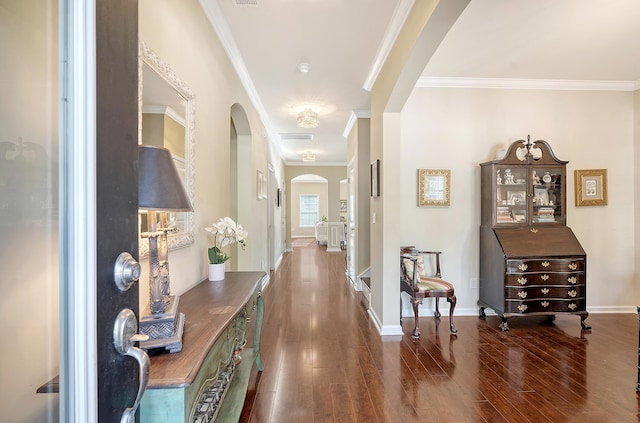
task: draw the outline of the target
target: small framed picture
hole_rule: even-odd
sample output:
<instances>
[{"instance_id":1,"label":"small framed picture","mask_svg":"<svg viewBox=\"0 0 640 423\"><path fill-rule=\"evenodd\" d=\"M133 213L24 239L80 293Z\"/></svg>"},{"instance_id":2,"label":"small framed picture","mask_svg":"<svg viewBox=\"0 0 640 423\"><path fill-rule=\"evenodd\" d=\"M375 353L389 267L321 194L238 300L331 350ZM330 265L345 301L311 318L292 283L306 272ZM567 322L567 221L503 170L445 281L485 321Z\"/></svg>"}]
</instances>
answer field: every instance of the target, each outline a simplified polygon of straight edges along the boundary
<instances>
[{"instance_id":1,"label":"small framed picture","mask_svg":"<svg viewBox=\"0 0 640 423\"><path fill-rule=\"evenodd\" d=\"M450 206L450 197L451 171L448 169L418 169L418 206Z\"/></svg>"},{"instance_id":2,"label":"small framed picture","mask_svg":"<svg viewBox=\"0 0 640 423\"><path fill-rule=\"evenodd\" d=\"M549 202L549 195L547 190L546 187L536 186L535 185L534 190L535 205L539 206L546 205L550 205Z\"/></svg>"},{"instance_id":3,"label":"small framed picture","mask_svg":"<svg viewBox=\"0 0 640 423\"><path fill-rule=\"evenodd\" d=\"M607 193L607 169L591 169L587 170L574 170L575 188L575 206L599 206L608 204Z\"/></svg>"},{"instance_id":4,"label":"small framed picture","mask_svg":"<svg viewBox=\"0 0 640 423\"><path fill-rule=\"evenodd\" d=\"M370 197L378 197L380 194L380 190L379 181L380 175L379 160L374 160L370 166L370 174L371 184Z\"/></svg>"},{"instance_id":5,"label":"small framed picture","mask_svg":"<svg viewBox=\"0 0 640 423\"><path fill-rule=\"evenodd\" d=\"M526 205L526 192L524 191L508 191L507 194L507 203L510 205Z\"/></svg>"}]
</instances>

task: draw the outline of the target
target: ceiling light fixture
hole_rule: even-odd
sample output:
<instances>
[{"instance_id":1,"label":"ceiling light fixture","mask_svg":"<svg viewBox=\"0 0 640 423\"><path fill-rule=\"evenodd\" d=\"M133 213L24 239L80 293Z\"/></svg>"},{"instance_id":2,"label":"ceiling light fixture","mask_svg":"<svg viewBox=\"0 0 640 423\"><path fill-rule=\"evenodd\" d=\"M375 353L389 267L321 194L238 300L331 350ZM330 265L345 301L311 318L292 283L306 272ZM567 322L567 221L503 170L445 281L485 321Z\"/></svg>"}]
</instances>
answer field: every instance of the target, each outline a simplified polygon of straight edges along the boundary
<instances>
[{"instance_id":1,"label":"ceiling light fixture","mask_svg":"<svg viewBox=\"0 0 640 423\"><path fill-rule=\"evenodd\" d=\"M297 125L302 128L317 128L319 124L318 117L318 113L314 111L310 108L306 108L297 114Z\"/></svg>"},{"instance_id":2,"label":"ceiling light fixture","mask_svg":"<svg viewBox=\"0 0 640 423\"><path fill-rule=\"evenodd\" d=\"M312 151L308 151L302 155L302 160L305 162L311 162L315 161L316 157L313 153Z\"/></svg>"},{"instance_id":3,"label":"ceiling light fixture","mask_svg":"<svg viewBox=\"0 0 640 423\"><path fill-rule=\"evenodd\" d=\"M299 63L297 67L298 71L302 73L308 73L311 71L311 67L312 67L310 63L305 61L303 61Z\"/></svg>"}]
</instances>

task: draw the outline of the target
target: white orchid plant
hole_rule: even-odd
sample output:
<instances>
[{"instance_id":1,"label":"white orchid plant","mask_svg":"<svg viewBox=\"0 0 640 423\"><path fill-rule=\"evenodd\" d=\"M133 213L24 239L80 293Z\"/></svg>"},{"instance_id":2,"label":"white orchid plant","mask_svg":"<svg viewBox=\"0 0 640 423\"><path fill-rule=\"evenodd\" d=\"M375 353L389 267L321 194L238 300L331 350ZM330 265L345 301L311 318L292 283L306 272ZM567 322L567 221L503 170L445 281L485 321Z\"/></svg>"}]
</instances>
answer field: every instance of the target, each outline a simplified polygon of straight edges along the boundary
<instances>
[{"instance_id":1,"label":"white orchid plant","mask_svg":"<svg viewBox=\"0 0 640 423\"><path fill-rule=\"evenodd\" d=\"M246 240L248 233L242 226L241 224L237 224L234 220L228 217L223 217L217 223L204 229L212 235L214 240L214 245L208 249L209 262L212 264L218 264L226 262L231 257L222 251L223 248L236 242L244 249L246 244Z\"/></svg>"}]
</instances>

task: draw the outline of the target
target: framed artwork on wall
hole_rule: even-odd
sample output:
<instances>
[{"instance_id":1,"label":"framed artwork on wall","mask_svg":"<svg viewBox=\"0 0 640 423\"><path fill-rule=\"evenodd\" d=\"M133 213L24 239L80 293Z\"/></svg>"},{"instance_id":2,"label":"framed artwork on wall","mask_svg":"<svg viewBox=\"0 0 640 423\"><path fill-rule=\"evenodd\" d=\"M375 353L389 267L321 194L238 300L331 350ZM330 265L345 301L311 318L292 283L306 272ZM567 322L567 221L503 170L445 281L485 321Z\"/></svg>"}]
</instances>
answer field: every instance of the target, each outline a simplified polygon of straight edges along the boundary
<instances>
[{"instance_id":1,"label":"framed artwork on wall","mask_svg":"<svg viewBox=\"0 0 640 423\"><path fill-rule=\"evenodd\" d=\"M418 206L450 206L450 190L451 170L447 169L418 169Z\"/></svg>"},{"instance_id":2,"label":"framed artwork on wall","mask_svg":"<svg viewBox=\"0 0 640 423\"><path fill-rule=\"evenodd\" d=\"M380 190L379 181L380 175L379 160L374 160L370 166L370 176L371 182L370 197L378 197L380 194Z\"/></svg>"},{"instance_id":3,"label":"framed artwork on wall","mask_svg":"<svg viewBox=\"0 0 640 423\"><path fill-rule=\"evenodd\" d=\"M590 169L586 170L574 170L575 188L575 206L599 206L608 204L607 193L607 169Z\"/></svg>"}]
</instances>

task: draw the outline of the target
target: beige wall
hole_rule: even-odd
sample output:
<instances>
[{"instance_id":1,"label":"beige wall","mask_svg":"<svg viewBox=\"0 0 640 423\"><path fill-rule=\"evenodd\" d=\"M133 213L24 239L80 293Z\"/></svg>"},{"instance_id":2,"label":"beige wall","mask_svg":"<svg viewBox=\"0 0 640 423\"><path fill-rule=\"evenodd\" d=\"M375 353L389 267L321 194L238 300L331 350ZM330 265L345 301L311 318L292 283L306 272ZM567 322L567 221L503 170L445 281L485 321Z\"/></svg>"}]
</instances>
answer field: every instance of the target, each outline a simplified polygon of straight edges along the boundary
<instances>
[{"instance_id":1,"label":"beige wall","mask_svg":"<svg viewBox=\"0 0 640 423\"><path fill-rule=\"evenodd\" d=\"M478 277L478 239L480 220L480 163L493 159L497 150L504 149L514 141L531 136L532 140L543 139L548 141L558 159L570 161L567 167L567 223L573 230L587 253L587 311L633 311L633 306L639 303L634 255L636 226L634 176L634 94L629 92L471 89L419 88L413 91L402 112L400 188L400 242L443 251L443 276L454 282L458 301L456 314L477 314L478 291L470 288L470 279ZM418 168L452 169L451 207L416 207ZM594 207L574 207L574 169L608 168L608 206Z\"/></svg>"},{"instance_id":2,"label":"beige wall","mask_svg":"<svg viewBox=\"0 0 640 423\"><path fill-rule=\"evenodd\" d=\"M291 183L291 193L290 197L291 203L291 214L290 218L291 224L291 234L292 238L303 237L311 237L315 236L315 231L313 227L300 227L300 223L299 214L300 210L299 203L299 199L300 195L305 194L313 195L314 194L319 196L320 219L323 216L328 216L328 185L325 181L324 183Z\"/></svg>"},{"instance_id":3,"label":"beige wall","mask_svg":"<svg viewBox=\"0 0 640 423\"><path fill-rule=\"evenodd\" d=\"M640 281L640 268L638 268L640 261L640 213L638 212L640 209L640 90L636 90L634 94L634 173L634 219L635 229L634 234L635 258L634 263L636 263L635 274L635 279ZM636 285L636 299L640 294L640 287Z\"/></svg>"},{"instance_id":4,"label":"beige wall","mask_svg":"<svg viewBox=\"0 0 640 423\"><path fill-rule=\"evenodd\" d=\"M401 335L402 331L399 322L399 292L398 288L399 272L398 259L400 212L398 189L401 182L399 174L400 162L398 146L401 140L400 113L418 78L437 47L470 0L425 1L415 2L403 28L397 38L371 91L371 141L370 160L380 160L381 196L370 200L370 235L371 289L371 314L382 335ZM431 20L432 15L438 18Z\"/></svg>"},{"instance_id":5,"label":"beige wall","mask_svg":"<svg viewBox=\"0 0 640 423\"><path fill-rule=\"evenodd\" d=\"M348 137L350 160L353 164L356 184L355 191L355 208L354 212L355 220L355 247L351 259L354 264L354 276L356 277L366 271L370 265L370 148L371 139L370 126L371 119L367 118L358 118Z\"/></svg>"},{"instance_id":6,"label":"beige wall","mask_svg":"<svg viewBox=\"0 0 640 423\"><path fill-rule=\"evenodd\" d=\"M170 0L139 0L139 36L175 73L195 94L195 243L188 247L170 252L172 293L180 294L205 278L208 263L206 253L211 242L203 228L231 213L231 171L237 171L230 163L231 107L244 111L248 125L239 135L243 144L238 149L238 167L246 176L238 184L239 221L249 232L246 251L237 251L238 270L267 270L269 263L268 227L269 205L272 200L258 200L255 189L257 170L267 177L269 163L273 167L276 180L283 181L284 166L263 134L261 122L213 29L204 14L197 0L175 2ZM143 273L140 285L141 308L148 304L148 260L142 260Z\"/></svg>"},{"instance_id":7,"label":"beige wall","mask_svg":"<svg viewBox=\"0 0 640 423\"><path fill-rule=\"evenodd\" d=\"M0 327L5 338L0 369L0 420L15 422L36 422L47 421L47 416L58 417L58 394L36 394L37 388L59 373L58 221L57 215L58 155L58 59L57 6L55 1L30 0L20 1L0 0L0 54L3 58L0 74L0 226ZM17 150L5 150L7 146L15 147L20 140L34 147L24 161L12 159Z\"/></svg>"},{"instance_id":8,"label":"beige wall","mask_svg":"<svg viewBox=\"0 0 640 423\"><path fill-rule=\"evenodd\" d=\"M329 221L339 221L340 182L342 180L346 178L347 174L346 166L286 166L284 179L285 183L286 197L286 216L292 217L292 203L297 200L293 199L290 194L292 190L291 182L295 177L308 174L320 176L327 180L327 209L326 214ZM290 224L286 228L286 242L287 248L291 248L292 228Z\"/></svg>"}]
</instances>

